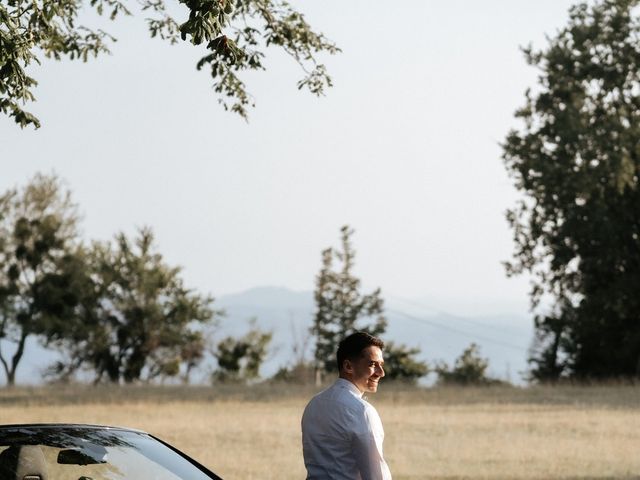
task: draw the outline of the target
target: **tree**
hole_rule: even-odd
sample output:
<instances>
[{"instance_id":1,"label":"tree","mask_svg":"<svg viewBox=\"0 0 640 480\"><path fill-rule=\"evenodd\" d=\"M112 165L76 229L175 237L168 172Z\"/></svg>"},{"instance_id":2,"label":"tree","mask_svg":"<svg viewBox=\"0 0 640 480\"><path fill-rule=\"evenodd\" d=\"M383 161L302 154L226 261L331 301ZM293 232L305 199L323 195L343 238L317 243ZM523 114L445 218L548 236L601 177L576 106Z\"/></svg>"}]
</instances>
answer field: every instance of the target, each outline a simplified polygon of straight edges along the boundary
<instances>
[{"instance_id":1,"label":"tree","mask_svg":"<svg viewBox=\"0 0 640 480\"><path fill-rule=\"evenodd\" d=\"M312 30L302 14L284 0L180 0L178 7L161 0L140 0L141 13L144 12L151 36L175 43L188 40L195 45L205 45L207 53L197 64L198 70L206 68L210 70L214 88L223 107L247 118L247 108L255 104L239 75L246 70L264 70L263 60L266 47L277 46L293 58L303 70L304 76L298 83L298 89L305 88L319 96L332 83L324 65L318 62L317 54L322 52L335 53L340 50L322 34ZM132 15L130 2L115 0L21 2L17 0L0 1L0 112L9 115L22 127L31 124L39 128L40 122L34 115L24 110L22 105L35 99L31 89L38 84L25 70L31 63L40 63L38 52L57 60L63 57L73 60L81 59L86 62L89 57L109 52L109 44L116 39L100 28L90 28L84 22L89 16L87 10L107 15L112 21L120 15ZM183 23L169 13L179 9L187 19Z\"/></svg>"},{"instance_id":2,"label":"tree","mask_svg":"<svg viewBox=\"0 0 640 480\"><path fill-rule=\"evenodd\" d=\"M183 378L188 379L189 372L202 359L205 346L201 327L213 321L216 313L211 307L213 299L196 293L186 288L180 276L180 268L168 266L154 248L153 235L150 229L141 229L133 242L123 234L116 235L115 246L110 242L94 244L86 254L89 275L85 277L83 292L73 322L49 332L48 341L66 353L66 358L53 366L49 374L64 378L83 368L95 371L95 382L103 381L130 383L136 381L178 375L182 367Z\"/></svg>"},{"instance_id":3,"label":"tree","mask_svg":"<svg viewBox=\"0 0 640 480\"><path fill-rule=\"evenodd\" d=\"M23 189L11 189L0 197L0 337L5 343L0 345L0 360L9 386L14 384L17 369L24 355L27 338L41 335L50 329L53 324L67 321L78 301L74 291L68 287L73 280L76 264L78 212L69 191L65 189L57 177L38 174ZM6 351L7 343L14 343L13 354Z\"/></svg>"},{"instance_id":4,"label":"tree","mask_svg":"<svg viewBox=\"0 0 640 480\"><path fill-rule=\"evenodd\" d=\"M422 351L418 348L410 348L401 344L397 345L392 342L386 342L384 350L384 361L385 376L387 379L403 381L410 383L415 383L421 378L429 374L430 368L426 362L420 361L415 358Z\"/></svg>"},{"instance_id":5,"label":"tree","mask_svg":"<svg viewBox=\"0 0 640 480\"><path fill-rule=\"evenodd\" d=\"M316 341L314 357L315 357L317 379L323 372L336 372L335 355L338 344L344 337L358 330L365 331L375 336L382 334L385 330L387 322L383 314L384 304L379 288L368 294L360 294L360 280L352 274L355 252L351 245L350 238L354 231L345 225L341 229L341 249L327 248L322 253L322 268L316 279L316 288L314 294L316 309L311 332ZM342 266L334 269L334 259Z\"/></svg>"},{"instance_id":6,"label":"tree","mask_svg":"<svg viewBox=\"0 0 640 480\"><path fill-rule=\"evenodd\" d=\"M506 168L524 197L507 215L516 245L513 261L506 266L509 275L529 272L533 275L532 307L538 309L535 321L536 337L531 356L533 379L552 380L565 376L581 378L639 377L640 371L640 205L638 182L640 163L640 23L636 14L637 0L604 0L591 4L581 4L571 8L568 26L551 39L546 50L536 52L529 48L524 51L528 62L540 70L537 92L528 91L526 105L516 113L524 126L510 132L503 145ZM542 298L552 306L540 312Z\"/></svg>"},{"instance_id":7,"label":"tree","mask_svg":"<svg viewBox=\"0 0 640 480\"><path fill-rule=\"evenodd\" d=\"M500 383L500 381L487 377L486 373L489 363L487 359L480 356L480 349L475 343L471 343L455 361L454 365L451 369L445 362L440 362L435 368L438 378L438 384L443 385L451 384L460 385L486 385Z\"/></svg>"},{"instance_id":8,"label":"tree","mask_svg":"<svg viewBox=\"0 0 640 480\"><path fill-rule=\"evenodd\" d=\"M267 353L269 344L272 337L272 333L262 331L256 327L255 321L251 321L251 329L243 336L238 338L227 337L218 343L213 353L218 363L218 369L214 372L212 377L214 381L223 382L246 382L259 378L259 371Z\"/></svg>"}]
</instances>

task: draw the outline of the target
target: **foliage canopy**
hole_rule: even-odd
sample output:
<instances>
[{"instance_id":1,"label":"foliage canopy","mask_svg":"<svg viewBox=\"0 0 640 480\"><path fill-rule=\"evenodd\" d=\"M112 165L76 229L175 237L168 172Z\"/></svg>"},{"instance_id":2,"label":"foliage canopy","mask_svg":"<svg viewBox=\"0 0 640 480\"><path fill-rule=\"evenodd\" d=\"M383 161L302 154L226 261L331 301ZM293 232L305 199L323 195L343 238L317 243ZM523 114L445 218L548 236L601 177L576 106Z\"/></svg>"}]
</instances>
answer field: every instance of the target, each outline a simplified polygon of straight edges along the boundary
<instances>
[{"instance_id":1,"label":"foliage canopy","mask_svg":"<svg viewBox=\"0 0 640 480\"><path fill-rule=\"evenodd\" d=\"M229 336L220 341L212 352L218 363L218 369L213 372L212 379L218 382L246 382L259 378L259 370L267 354L269 344L272 338L272 333L263 331L258 328L254 319L250 325L250 329L244 336L236 338Z\"/></svg>"},{"instance_id":2,"label":"foliage canopy","mask_svg":"<svg viewBox=\"0 0 640 480\"><path fill-rule=\"evenodd\" d=\"M420 355L421 351L418 347L411 348L401 344L397 345L393 342L387 342L384 349L385 371L385 378L392 380L397 380L411 383L415 383L419 379L429 374L430 370L428 364L417 359L416 355Z\"/></svg>"},{"instance_id":3,"label":"foliage canopy","mask_svg":"<svg viewBox=\"0 0 640 480\"><path fill-rule=\"evenodd\" d=\"M11 189L0 197L0 339L15 347L12 353L5 352L0 344L0 361L5 372L8 384L14 384L16 372L25 352L27 337L42 335L54 325L68 321L80 300L71 285L74 280L78 214L69 192L56 176L36 175L23 189Z\"/></svg>"},{"instance_id":4,"label":"foliage canopy","mask_svg":"<svg viewBox=\"0 0 640 480\"><path fill-rule=\"evenodd\" d=\"M86 255L85 294L72 322L57 330L49 332L48 339L66 353L66 360L58 362L49 373L64 377L82 368L88 368L94 372L96 382L105 379L111 382L130 382L183 374L187 380L190 370L203 358L205 345L201 327L213 320L216 313L211 307L212 298L198 294L186 288L180 275L180 268L168 266L160 254L155 251L152 232L148 229L142 229L133 241L122 234L117 235L114 243L95 243Z\"/></svg>"},{"instance_id":5,"label":"foliage canopy","mask_svg":"<svg viewBox=\"0 0 640 480\"><path fill-rule=\"evenodd\" d=\"M629 0L605 0L590 4L581 4L571 8L569 24L554 37L544 51L525 50L526 59L540 71L538 89L528 92L525 106L516 113L523 122L522 128L510 132L503 145L505 165L523 198L508 214L516 246L513 261L506 266L509 274L532 273L534 278L531 296L534 307L550 299L551 309L535 316L536 340L532 353L533 377L542 380L556 379L565 376L582 378L640 377L640 195L638 183L640 164L640 24L637 14L638 2Z\"/></svg>"},{"instance_id":6,"label":"foliage canopy","mask_svg":"<svg viewBox=\"0 0 640 480\"><path fill-rule=\"evenodd\" d=\"M333 54L339 51L338 47L321 33L315 32L300 12L285 0L180 0L177 5L168 4L163 0L139 0L141 12L145 14L150 35L171 42L188 41L195 45L204 45L206 53L197 64L198 69L208 69L213 80L213 87L223 107L247 118L247 109L255 104L241 77L241 72L248 70L264 70L265 49L270 46L279 47L299 64L304 74L297 87L320 96L332 83L324 65L318 61L317 55L322 52ZM34 100L33 89L38 82L26 72L32 63L40 63L39 54L58 60L62 58L86 61L90 58L109 52L109 45L116 39L102 29L89 27L85 22L91 10L114 21L119 16L132 14L131 2L119 0L60 1L56 0L43 0L39 2L27 2L20 0L0 0L0 112L10 116L22 127L31 124L37 128L41 125L37 117L23 109L23 105ZM171 13L180 10L180 20Z\"/></svg>"},{"instance_id":7,"label":"foliage canopy","mask_svg":"<svg viewBox=\"0 0 640 480\"><path fill-rule=\"evenodd\" d=\"M437 383L440 385L486 385L500 383L500 381L489 378L486 373L489 363L487 359L480 356L480 347L476 344L472 342L455 361L453 366L449 367L446 363L442 362L436 365L435 370L438 376Z\"/></svg>"}]
</instances>

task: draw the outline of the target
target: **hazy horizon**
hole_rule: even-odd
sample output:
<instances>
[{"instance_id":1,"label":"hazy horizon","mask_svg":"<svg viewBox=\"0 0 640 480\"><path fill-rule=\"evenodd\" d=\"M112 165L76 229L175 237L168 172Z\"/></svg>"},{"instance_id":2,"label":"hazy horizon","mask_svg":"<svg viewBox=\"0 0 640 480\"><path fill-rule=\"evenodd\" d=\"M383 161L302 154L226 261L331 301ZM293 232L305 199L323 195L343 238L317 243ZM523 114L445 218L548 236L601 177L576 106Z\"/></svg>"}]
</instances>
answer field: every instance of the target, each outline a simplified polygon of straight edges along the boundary
<instances>
[{"instance_id":1,"label":"hazy horizon","mask_svg":"<svg viewBox=\"0 0 640 480\"><path fill-rule=\"evenodd\" d=\"M388 326L384 340L421 348L419 358L431 362L442 360L452 363L470 343L474 342L481 347L481 355L489 359L489 374L521 385L522 381L519 373L527 369L526 359L528 347L532 339L533 323L529 316L509 311L493 314L467 315L425 304L419 299L402 299L384 296ZM242 292L221 296L214 301L215 308L225 310L226 314L219 318L219 325L210 331L212 342L228 335L242 335L249 329L249 319L256 318L258 328L274 333L269 353L261 371L264 378L273 375L277 369L293 360L292 347L308 337L308 330L312 322L314 307L312 291L295 291L284 287L270 286L257 286ZM41 375L43 369L57 359L57 353L53 350L44 349L33 336L28 342L24 357L17 372L17 384L39 384L43 382ZM194 383L208 383L207 368L211 368L211 358L193 376ZM2 341L5 354L13 350L14 346ZM312 354L312 344L307 344L307 356ZM91 373L80 378L91 380Z\"/></svg>"}]
</instances>

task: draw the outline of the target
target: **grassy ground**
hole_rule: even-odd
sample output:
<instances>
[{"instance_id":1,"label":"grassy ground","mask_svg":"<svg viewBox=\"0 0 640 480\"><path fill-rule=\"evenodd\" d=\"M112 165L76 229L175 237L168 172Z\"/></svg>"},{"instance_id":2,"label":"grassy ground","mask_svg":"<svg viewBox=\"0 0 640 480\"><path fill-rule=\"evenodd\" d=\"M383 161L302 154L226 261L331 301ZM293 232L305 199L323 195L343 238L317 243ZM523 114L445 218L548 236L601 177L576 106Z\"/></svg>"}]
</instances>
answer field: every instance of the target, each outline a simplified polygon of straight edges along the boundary
<instances>
[{"instance_id":1,"label":"grassy ground","mask_svg":"<svg viewBox=\"0 0 640 480\"><path fill-rule=\"evenodd\" d=\"M395 479L589 479L640 478L640 387L622 386L458 389L452 388L419 390L381 384L381 393L370 398L382 417L386 430L385 454ZM130 426L151 432L172 443L209 466L225 479L302 479L305 475L301 454L299 422L303 407L315 389L266 386L243 388L165 387L97 388L77 387L0 390L0 423L47 422L79 422Z\"/></svg>"}]
</instances>

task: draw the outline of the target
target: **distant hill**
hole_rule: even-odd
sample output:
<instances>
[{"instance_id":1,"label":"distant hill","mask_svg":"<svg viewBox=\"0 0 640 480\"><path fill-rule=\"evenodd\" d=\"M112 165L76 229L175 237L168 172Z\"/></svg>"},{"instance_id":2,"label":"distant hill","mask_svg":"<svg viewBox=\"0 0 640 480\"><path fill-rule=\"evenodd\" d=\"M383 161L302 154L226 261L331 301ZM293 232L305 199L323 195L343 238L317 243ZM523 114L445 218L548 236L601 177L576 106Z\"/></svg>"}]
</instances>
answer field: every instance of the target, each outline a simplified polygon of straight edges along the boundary
<instances>
[{"instance_id":1,"label":"distant hill","mask_svg":"<svg viewBox=\"0 0 640 480\"><path fill-rule=\"evenodd\" d=\"M526 370L527 349L533 336L532 320L521 314L503 314L491 316L460 316L430 308L419 301L393 298L386 298L388 329L384 339L419 347L422 352L422 358L428 361L441 360L451 363L472 341L480 345L482 356L489 358L491 375L521 383L519 372ZM301 346L307 341L307 355L312 356L313 346L308 334L312 322L314 311L313 293L308 291L294 291L287 288L270 286L253 288L244 292L222 296L216 299L215 306L225 311L219 326L209 333L214 342L228 335L240 335L248 330L250 319L255 318L259 327L273 332L272 350L262 369L263 376L270 376L281 366L292 361L294 344ZM19 384L30 384L41 383L41 370L58 357L55 352L45 350L33 340L28 343L28 348L16 377ZM194 380L206 381L206 370L212 368L205 365L199 379L195 375Z\"/></svg>"},{"instance_id":2,"label":"distant hill","mask_svg":"<svg viewBox=\"0 0 640 480\"><path fill-rule=\"evenodd\" d=\"M223 296L218 299L218 304L225 308L250 307L258 307L262 309L267 309L271 308L280 309L284 308L295 310L302 309L306 310L313 306L313 293L305 291L300 292L291 290L284 287L276 287L268 286L266 287L256 287L240 293L232 294Z\"/></svg>"},{"instance_id":3,"label":"distant hill","mask_svg":"<svg viewBox=\"0 0 640 480\"><path fill-rule=\"evenodd\" d=\"M532 321L521 314L506 314L472 317L455 315L426 307L415 301L387 298L386 303L389 325L384 339L419 347L422 351L422 358L428 361L441 360L451 363L472 341L480 345L482 356L489 358L491 375L520 383L520 375L527 367L526 361L527 351L533 334ZM259 326L274 333L272 345L274 350L263 369L263 374L270 375L293 358L292 347L296 342L301 345L301 340L307 335L313 319L314 305L312 292L302 292L276 287L259 287L241 293L220 297L217 302L226 312L216 336L240 334L248 329L247 319L256 318ZM309 341L307 354L312 355L313 345Z\"/></svg>"}]
</instances>

